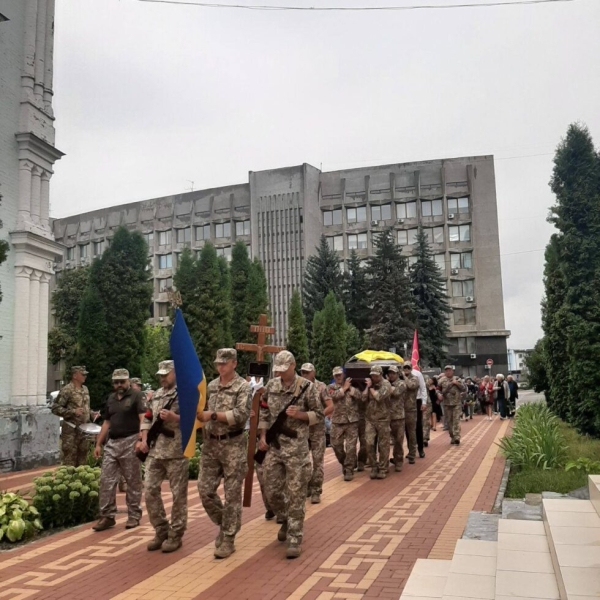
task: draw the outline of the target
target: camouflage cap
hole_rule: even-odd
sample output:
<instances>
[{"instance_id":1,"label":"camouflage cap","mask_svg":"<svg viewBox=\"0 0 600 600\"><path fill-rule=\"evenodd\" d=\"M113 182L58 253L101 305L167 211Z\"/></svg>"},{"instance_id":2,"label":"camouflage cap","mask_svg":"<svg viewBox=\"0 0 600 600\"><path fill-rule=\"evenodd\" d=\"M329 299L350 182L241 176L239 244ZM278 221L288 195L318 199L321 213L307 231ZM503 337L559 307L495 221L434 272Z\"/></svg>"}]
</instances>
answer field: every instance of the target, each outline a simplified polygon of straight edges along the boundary
<instances>
[{"instance_id":1,"label":"camouflage cap","mask_svg":"<svg viewBox=\"0 0 600 600\"><path fill-rule=\"evenodd\" d=\"M124 369L120 368L122 369L115 369L113 372L112 376L112 380L126 380L130 378L128 369Z\"/></svg>"},{"instance_id":2,"label":"camouflage cap","mask_svg":"<svg viewBox=\"0 0 600 600\"><path fill-rule=\"evenodd\" d=\"M291 352L285 350L281 351L275 356L273 364L273 372L278 373L286 371L290 366L295 365L295 358Z\"/></svg>"},{"instance_id":3,"label":"camouflage cap","mask_svg":"<svg viewBox=\"0 0 600 600\"><path fill-rule=\"evenodd\" d=\"M131 378L130 381L132 384L136 384L141 386L142 384L142 382L140 378Z\"/></svg>"},{"instance_id":4,"label":"camouflage cap","mask_svg":"<svg viewBox=\"0 0 600 600\"><path fill-rule=\"evenodd\" d=\"M229 361L237 361L237 351L232 348L222 348L217 351L216 358L214 362L216 364L223 364Z\"/></svg>"},{"instance_id":5,"label":"camouflage cap","mask_svg":"<svg viewBox=\"0 0 600 600\"><path fill-rule=\"evenodd\" d=\"M444 370L454 370L454 366L452 365L446 365L444 368Z\"/></svg>"},{"instance_id":6,"label":"camouflage cap","mask_svg":"<svg viewBox=\"0 0 600 600\"><path fill-rule=\"evenodd\" d=\"M335 366L332 371L332 375L334 376L342 374L343 376L344 372L344 371L342 367L340 366Z\"/></svg>"},{"instance_id":7,"label":"camouflage cap","mask_svg":"<svg viewBox=\"0 0 600 600\"><path fill-rule=\"evenodd\" d=\"M75 372L80 372L85 375L89 374L88 373L85 366L83 365L79 366L72 366L71 368L71 372L72 376Z\"/></svg>"},{"instance_id":8,"label":"camouflage cap","mask_svg":"<svg viewBox=\"0 0 600 600\"><path fill-rule=\"evenodd\" d=\"M403 369L406 370L411 370L412 372L412 364L407 362L405 362L402 366Z\"/></svg>"},{"instance_id":9,"label":"camouflage cap","mask_svg":"<svg viewBox=\"0 0 600 600\"><path fill-rule=\"evenodd\" d=\"M398 365L390 365L388 368L388 372L399 373L399 369Z\"/></svg>"},{"instance_id":10,"label":"camouflage cap","mask_svg":"<svg viewBox=\"0 0 600 600\"><path fill-rule=\"evenodd\" d=\"M313 364L311 363L305 363L301 366L300 371L303 372L315 372L315 368Z\"/></svg>"},{"instance_id":11,"label":"camouflage cap","mask_svg":"<svg viewBox=\"0 0 600 600\"><path fill-rule=\"evenodd\" d=\"M383 373L382 367L378 365L372 365L370 371L370 375L382 375Z\"/></svg>"},{"instance_id":12,"label":"camouflage cap","mask_svg":"<svg viewBox=\"0 0 600 600\"><path fill-rule=\"evenodd\" d=\"M173 370L174 370L174 361L172 360L167 360L159 363L158 368L156 375L166 375Z\"/></svg>"}]
</instances>

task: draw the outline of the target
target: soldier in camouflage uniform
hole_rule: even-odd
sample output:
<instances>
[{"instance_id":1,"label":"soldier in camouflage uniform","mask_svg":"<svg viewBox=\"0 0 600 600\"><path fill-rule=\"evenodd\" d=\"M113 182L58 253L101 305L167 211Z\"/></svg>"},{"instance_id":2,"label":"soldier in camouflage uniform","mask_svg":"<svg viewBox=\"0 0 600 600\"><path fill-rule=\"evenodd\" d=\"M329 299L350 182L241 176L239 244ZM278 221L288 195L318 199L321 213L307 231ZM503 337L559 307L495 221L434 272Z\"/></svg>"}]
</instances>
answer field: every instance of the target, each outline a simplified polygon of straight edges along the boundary
<instances>
[{"instance_id":1,"label":"soldier in camouflage uniform","mask_svg":"<svg viewBox=\"0 0 600 600\"><path fill-rule=\"evenodd\" d=\"M61 430L62 464L70 466L78 466L87 464L87 457L90 444L84 433L78 429L79 425L90 422L90 398L88 388L84 385L88 372L84 366L72 366L71 371L71 381L61 389L51 408L52 413L63 418Z\"/></svg>"},{"instance_id":2,"label":"soldier in camouflage uniform","mask_svg":"<svg viewBox=\"0 0 600 600\"><path fill-rule=\"evenodd\" d=\"M251 389L249 383L236 373L237 353L235 349L226 348L218 350L215 363L220 376L208 384L206 408L201 417L205 424L198 489L202 503L209 517L220 529L215 544L214 557L219 558L227 558L235 551L234 540L241 527L242 505L242 486L247 470L247 446L244 427L250 415L251 403ZM217 491L222 479L224 486L224 504Z\"/></svg>"},{"instance_id":3,"label":"soldier in camouflage uniform","mask_svg":"<svg viewBox=\"0 0 600 600\"><path fill-rule=\"evenodd\" d=\"M354 470L357 459L357 449L359 425L359 404L361 404L361 394L359 390L351 386L352 379L347 377L344 381L344 372L342 367L334 367L333 372L334 382L328 386L327 393L332 402L331 419L331 445L338 461L342 466L345 481L352 481L354 474ZM328 408L324 413L328 414Z\"/></svg>"},{"instance_id":4,"label":"soldier in camouflage uniform","mask_svg":"<svg viewBox=\"0 0 600 600\"><path fill-rule=\"evenodd\" d=\"M366 387L362 395L362 400L366 405L366 429L365 433L368 457L371 464L370 479L385 479L388 472L390 445L390 413L389 400L391 392L391 384L383 376L382 367L375 365L370 369L370 378L366 378Z\"/></svg>"},{"instance_id":5,"label":"soldier in camouflage uniform","mask_svg":"<svg viewBox=\"0 0 600 600\"><path fill-rule=\"evenodd\" d=\"M412 367L410 363L404 363L402 368L406 384L405 405L404 403L405 415L405 424L408 447L407 459L410 464L414 464L417 451L417 395L419 391L419 381L412 373Z\"/></svg>"},{"instance_id":6,"label":"soldier in camouflage uniform","mask_svg":"<svg viewBox=\"0 0 600 600\"><path fill-rule=\"evenodd\" d=\"M401 472L403 467L404 453L403 447L405 434L405 407L407 392L407 384L416 385L411 381L400 377L400 368L396 365L391 365L388 369L388 379L392 387L390 398L390 426L393 445L392 454L396 472Z\"/></svg>"},{"instance_id":7,"label":"soldier in camouflage uniform","mask_svg":"<svg viewBox=\"0 0 600 600\"><path fill-rule=\"evenodd\" d=\"M317 389L313 384L295 373L295 358L289 351L281 351L275 356L273 370L276 376L267 383L260 405L260 418L258 426L260 433L259 449L267 452L264 464L265 485L269 504L277 516L285 519L278 534L278 541L288 540L286 555L289 559L300 556L303 536L306 491L311 474L310 454L308 444L309 426L323 421L323 408ZM266 442L267 431L285 409L284 426L291 432L295 433L297 437L289 437L282 432L278 438L278 448L274 443L270 448Z\"/></svg>"},{"instance_id":8,"label":"soldier in camouflage uniform","mask_svg":"<svg viewBox=\"0 0 600 600\"><path fill-rule=\"evenodd\" d=\"M180 418L174 364L172 360L160 362L157 373L160 377L161 386L155 394L141 426L142 440L139 444L139 449L143 452L148 452L145 473L145 501L150 521L155 530L155 537L147 546L148 551L155 551L160 549L164 552L172 552L181 547L183 537L187 524L188 459L183 456L181 433L179 425ZM174 436L159 435L153 448L147 447L147 435L154 422L159 418L164 421L164 427L173 431ZM171 514L171 524L167 519L161 493L161 484L168 479L173 499ZM165 404L175 398L169 410L165 408Z\"/></svg>"},{"instance_id":9,"label":"soldier in camouflage uniform","mask_svg":"<svg viewBox=\"0 0 600 600\"><path fill-rule=\"evenodd\" d=\"M324 457L326 446L326 430L324 421L323 421L309 427L309 445L312 457L312 474L308 486L307 495L310 496L312 505L320 503L324 478ZM326 395L326 386L323 382L316 380L316 373L314 365L310 363L304 363L301 367L300 372L301 376L310 381L316 386L324 410L331 402Z\"/></svg>"},{"instance_id":10,"label":"soldier in camouflage uniform","mask_svg":"<svg viewBox=\"0 0 600 600\"><path fill-rule=\"evenodd\" d=\"M138 527L142 514L141 502L142 492L141 467L134 451L139 439L140 426L146 410L145 401L142 393L131 388L127 369L116 369L112 376L114 391L109 397L103 412L104 421L96 442L95 453L96 458L100 457L103 451L102 447L104 440L109 437L105 447L101 471L99 496L100 510L100 519L93 529L97 531L103 531L115 525L115 517L117 512L116 497L116 490L120 476L124 476L127 483L126 501L128 512L127 529Z\"/></svg>"},{"instance_id":11,"label":"soldier in camouflage uniform","mask_svg":"<svg viewBox=\"0 0 600 600\"><path fill-rule=\"evenodd\" d=\"M443 405L444 413L452 445L460 445L460 417L462 409L462 402L461 395L466 389L465 387L454 374L454 368L448 364L444 370L444 375L438 379L438 386L441 392L443 399Z\"/></svg>"},{"instance_id":12,"label":"soldier in camouflage uniform","mask_svg":"<svg viewBox=\"0 0 600 600\"><path fill-rule=\"evenodd\" d=\"M360 401L358 405L359 420L358 425L358 436L359 442L357 456L357 466L356 471L363 472L368 461L366 433L366 403Z\"/></svg>"}]
</instances>

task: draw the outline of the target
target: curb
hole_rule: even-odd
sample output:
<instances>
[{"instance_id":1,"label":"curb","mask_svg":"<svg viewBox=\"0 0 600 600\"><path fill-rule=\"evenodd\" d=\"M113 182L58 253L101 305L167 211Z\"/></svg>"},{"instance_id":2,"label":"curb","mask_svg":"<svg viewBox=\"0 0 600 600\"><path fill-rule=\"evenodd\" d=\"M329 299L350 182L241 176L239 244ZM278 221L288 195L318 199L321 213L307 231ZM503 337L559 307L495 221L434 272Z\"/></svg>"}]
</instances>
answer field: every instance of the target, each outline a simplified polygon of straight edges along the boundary
<instances>
[{"instance_id":1,"label":"curb","mask_svg":"<svg viewBox=\"0 0 600 600\"><path fill-rule=\"evenodd\" d=\"M500 484L498 492L491 513L496 514L502 514L502 505L506 491L511 464L510 460L506 460L503 475Z\"/></svg>"}]
</instances>

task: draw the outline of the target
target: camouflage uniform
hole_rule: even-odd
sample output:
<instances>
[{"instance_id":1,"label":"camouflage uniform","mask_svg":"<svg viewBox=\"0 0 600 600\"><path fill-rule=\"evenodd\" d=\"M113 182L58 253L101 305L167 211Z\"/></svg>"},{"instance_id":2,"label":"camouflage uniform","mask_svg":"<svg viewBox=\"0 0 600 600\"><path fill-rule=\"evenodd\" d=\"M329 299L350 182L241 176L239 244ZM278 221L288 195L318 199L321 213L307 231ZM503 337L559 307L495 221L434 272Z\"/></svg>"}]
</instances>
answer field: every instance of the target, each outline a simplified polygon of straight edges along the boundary
<instances>
[{"instance_id":1,"label":"camouflage uniform","mask_svg":"<svg viewBox=\"0 0 600 600\"><path fill-rule=\"evenodd\" d=\"M404 457L404 448L403 448L405 432L405 402L407 390L406 383L403 379L398 378L393 382L391 382L392 390L390 396L390 427L393 444L393 456L395 469L398 473L402 470Z\"/></svg>"},{"instance_id":2,"label":"camouflage uniform","mask_svg":"<svg viewBox=\"0 0 600 600\"><path fill-rule=\"evenodd\" d=\"M309 446L312 458L312 474L308 484L308 488L307 493L312 496L321 496L324 479L324 456L326 448L326 429L324 420L309 427ZM317 380L314 384L317 390L323 409L325 408L325 398L326 384Z\"/></svg>"},{"instance_id":3,"label":"camouflage uniform","mask_svg":"<svg viewBox=\"0 0 600 600\"><path fill-rule=\"evenodd\" d=\"M427 402L427 408L423 416L423 437L424 443L429 443L430 439L431 424L432 404L431 402Z\"/></svg>"},{"instance_id":4,"label":"camouflage uniform","mask_svg":"<svg viewBox=\"0 0 600 600\"><path fill-rule=\"evenodd\" d=\"M333 383L328 386L327 393L332 400L334 408L331 418L331 444L338 461L342 466L345 475L351 475L357 461L357 447L359 431L359 405L361 401L361 392L352 386L346 391L342 390L343 386Z\"/></svg>"},{"instance_id":5,"label":"camouflage uniform","mask_svg":"<svg viewBox=\"0 0 600 600\"><path fill-rule=\"evenodd\" d=\"M391 392L391 384L386 380L382 378L378 384L373 383L371 388L366 388L362 395L362 399L366 404L366 424L365 433L368 457L371 464L371 477L385 478L388 471L390 446L390 416L389 399ZM371 394L370 389L374 389L375 395Z\"/></svg>"},{"instance_id":6,"label":"camouflage uniform","mask_svg":"<svg viewBox=\"0 0 600 600\"><path fill-rule=\"evenodd\" d=\"M216 421L207 421L204 426L200 476L198 480L198 489L203 506L211 521L219 526L224 538L232 541L241 527L242 503L242 485L248 468L247 457L247 441L244 432L244 426L249 417L251 405L251 389L249 383L236 374L232 380L223 385L218 377L210 382L207 388L207 402L205 411L224 412L227 417L227 423ZM217 491L222 479L224 480L224 504Z\"/></svg>"},{"instance_id":7,"label":"camouflage uniform","mask_svg":"<svg viewBox=\"0 0 600 600\"><path fill-rule=\"evenodd\" d=\"M368 459L366 433L366 403L361 401L358 404L359 421L358 422L358 429L359 449L357 455L357 470L363 471Z\"/></svg>"},{"instance_id":8,"label":"camouflage uniform","mask_svg":"<svg viewBox=\"0 0 600 600\"><path fill-rule=\"evenodd\" d=\"M269 505L278 517L287 519L287 537L288 545L300 545L302 541L305 512L305 502L307 487L311 474L310 454L308 444L309 426L323 421L323 408L316 386L311 383L296 404L299 410L308 413L309 422L290 417L286 417L286 426L297 433L297 438L291 438L284 435L279 436L280 448L270 447L263 463L266 493ZM259 429L267 430L289 403L293 397L307 381L296 375L289 388L285 388L280 376L268 381L261 400Z\"/></svg>"},{"instance_id":9,"label":"camouflage uniform","mask_svg":"<svg viewBox=\"0 0 600 600\"><path fill-rule=\"evenodd\" d=\"M181 433L178 422L165 422L164 426L174 432L173 439L164 435L159 435L154 447L150 449L146 463L145 476L145 500L149 518L158 538L180 539L184 534L187 524L188 459L183 456ZM169 390L159 388L152 399L151 406L148 411L141 426L141 430L149 430L158 417L161 410L170 399L177 396L177 386ZM168 480L173 498L171 513L171 524L167 519L161 493L161 485L164 480ZM179 414L178 400L174 401L170 410Z\"/></svg>"},{"instance_id":10,"label":"camouflage uniform","mask_svg":"<svg viewBox=\"0 0 600 600\"><path fill-rule=\"evenodd\" d=\"M405 407L405 420L406 434L408 445L408 449L407 458L410 462L414 461L417 451L417 397L419 389L419 382L417 378L411 374L404 373L406 389L404 409Z\"/></svg>"},{"instance_id":11,"label":"camouflage uniform","mask_svg":"<svg viewBox=\"0 0 600 600\"><path fill-rule=\"evenodd\" d=\"M460 417L462 409L462 402L461 395L465 390L465 386L460 382L447 377L444 375L438 379L438 385L443 397L443 405L446 422L451 439L453 444L459 443L461 435L460 426Z\"/></svg>"},{"instance_id":12,"label":"camouflage uniform","mask_svg":"<svg viewBox=\"0 0 600 600\"><path fill-rule=\"evenodd\" d=\"M62 463L69 466L75 466L86 465L90 444L89 440L82 431L78 429L79 425L89 422L90 418L90 398L88 388L84 385L78 388L71 382L63 387L54 402L51 409L53 414L63 418L61 429ZM74 411L80 407L83 412L81 416L77 416Z\"/></svg>"}]
</instances>

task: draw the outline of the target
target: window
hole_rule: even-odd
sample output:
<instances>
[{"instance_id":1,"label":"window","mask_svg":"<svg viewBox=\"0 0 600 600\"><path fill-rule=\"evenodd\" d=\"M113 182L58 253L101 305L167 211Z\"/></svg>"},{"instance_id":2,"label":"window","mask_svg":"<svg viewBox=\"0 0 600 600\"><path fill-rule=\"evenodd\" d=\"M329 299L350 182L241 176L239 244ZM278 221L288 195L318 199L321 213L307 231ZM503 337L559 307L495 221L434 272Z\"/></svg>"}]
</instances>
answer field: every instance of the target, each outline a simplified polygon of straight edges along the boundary
<instances>
[{"instance_id":1,"label":"window","mask_svg":"<svg viewBox=\"0 0 600 600\"><path fill-rule=\"evenodd\" d=\"M347 222L350 223L366 222L367 219L366 214L366 206L363 206L355 208L347 208Z\"/></svg>"},{"instance_id":2,"label":"window","mask_svg":"<svg viewBox=\"0 0 600 600\"><path fill-rule=\"evenodd\" d=\"M225 223L215 224L215 238L227 238L231 237L231 225L230 221Z\"/></svg>"},{"instance_id":3,"label":"window","mask_svg":"<svg viewBox=\"0 0 600 600\"><path fill-rule=\"evenodd\" d=\"M244 221L237 221L236 224L236 236L239 236L250 235L250 223L249 219Z\"/></svg>"},{"instance_id":4,"label":"window","mask_svg":"<svg viewBox=\"0 0 600 600\"><path fill-rule=\"evenodd\" d=\"M379 205L371 206L371 219L375 221L391 219L391 204L385 204L383 205Z\"/></svg>"},{"instance_id":5,"label":"window","mask_svg":"<svg viewBox=\"0 0 600 600\"><path fill-rule=\"evenodd\" d=\"M67 247L66 258L68 260L75 260L75 247L69 247L68 249Z\"/></svg>"},{"instance_id":6,"label":"window","mask_svg":"<svg viewBox=\"0 0 600 600\"><path fill-rule=\"evenodd\" d=\"M427 237L429 243L444 243L444 228L442 225L441 227L429 228L424 229L424 232Z\"/></svg>"},{"instance_id":7,"label":"window","mask_svg":"<svg viewBox=\"0 0 600 600\"><path fill-rule=\"evenodd\" d=\"M231 245L227 247L221 248L217 248L216 250L217 256L224 256L228 262L231 261L232 254L232 250Z\"/></svg>"},{"instance_id":8,"label":"window","mask_svg":"<svg viewBox=\"0 0 600 600\"><path fill-rule=\"evenodd\" d=\"M367 233L362 233L360 234L354 234L348 235L348 250L357 249L367 249Z\"/></svg>"},{"instance_id":9,"label":"window","mask_svg":"<svg viewBox=\"0 0 600 600\"><path fill-rule=\"evenodd\" d=\"M417 239L418 229L409 229L407 232L407 241L408 245L416 244L417 243Z\"/></svg>"},{"instance_id":10,"label":"window","mask_svg":"<svg viewBox=\"0 0 600 600\"><path fill-rule=\"evenodd\" d=\"M143 236L145 241L149 248L150 249L152 249L154 244L154 232L150 232L148 233L144 233Z\"/></svg>"},{"instance_id":11,"label":"window","mask_svg":"<svg viewBox=\"0 0 600 600\"><path fill-rule=\"evenodd\" d=\"M79 246L79 257L82 259L87 258L89 254L89 244L84 244Z\"/></svg>"},{"instance_id":12,"label":"window","mask_svg":"<svg viewBox=\"0 0 600 600\"><path fill-rule=\"evenodd\" d=\"M472 269L472 252L466 252L464 253L452 253L450 256L452 269L457 269L461 268L466 269Z\"/></svg>"},{"instance_id":13,"label":"window","mask_svg":"<svg viewBox=\"0 0 600 600\"><path fill-rule=\"evenodd\" d=\"M163 255L159 255L158 258L159 269L163 269L172 268L172 255L170 254L167 254Z\"/></svg>"},{"instance_id":14,"label":"window","mask_svg":"<svg viewBox=\"0 0 600 600\"><path fill-rule=\"evenodd\" d=\"M471 241L471 225L461 225L459 226L449 226L449 240L452 242L467 242Z\"/></svg>"},{"instance_id":15,"label":"window","mask_svg":"<svg viewBox=\"0 0 600 600\"><path fill-rule=\"evenodd\" d=\"M192 228L189 227L185 228L181 228L176 230L176 237L177 243L183 243L190 242L191 240L191 229Z\"/></svg>"},{"instance_id":16,"label":"window","mask_svg":"<svg viewBox=\"0 0 600 600\"><path fill-rule=\"evenodd\" d=\"M417 256L409 256L408 259L408 263L409 267L413 265L417 262L418 258Z\"/></svg>"},{"instance_id":17,"label":"window","mask_svg":"<svg viewBox=\"0 0 600 600\"><path fill-rule=\"evenodd\" d=\"M469 308L467 309L453 309L454 325L475 325L475 308Z\"/></svg>"},{"instance_id":18,"label":"window","mask_svg":"<svg viewBox=\"0 0 600 600\"><path fill-rule=\"evenodd\" d=\"M159 246L162 246L171 245L171 230L165 230L167 231L162 231L158 232L158 240Z\"/></svg>"},{"instance_id":19,"label":"window","mask_svg":"<svg viewBox=\"0 0 600 600\"><path fill-rule=\"evenodd\" d=\"M467 280L465 281L452 281L452 297L474 297L474 280Z\"/></svg>"},{"instance_id":20,"label":"window","mask_svg":"<svg viewBox=\"0 0 600 600\"><path fill-rule=\"evenodd\" d=\"M323 222L325 226L338 225L342 224L342 209L335 209L337 210L325 211L323 213Z\"/></svg>"},{"instance_id":21,"label":"window","mask_svg":"<svg viewBox=\"0 0 600 600\"><path fill-rule=\"evenodd\" d=\"M158 317L159 317L163 318L168 316L168 303L158 303Z\"/></svg>"},{"instance_id":22,"label":"window","mask_svg":"<svg viewBox=\"0 0 600 600\"><path fill-rule=\"evenodd\" d=\"M469 197L462 197L460 198L448 198L447 202L448 206L448 214L469 214Z\"/></svg>"},{"instance_id":23,"label":"window","mask_svg":"<svg viewBox=\"0 0 600 600\"><path fill-rule=\"evenodd\" d=\"M416 206L416 202L406 202L408 203L396 204L396 215L398 219L416 218L417 214Z\"/></svg>"},{"instance_id":24,"label":"window","mask_svg":"<svg viewBox=\"0 0 600 600\"><path fill-rule=\"evenodd\" d=\"M442 199L438 199L440 200L424 201L421 202L421 211L423 217L440 216L443 214Z\"/></svg>"},{"instance_id":25,"label":"window","mask_svg":"<svg viewBox=\"0 0 600 600\"><path fill-rule=\"evenodd\" d=\"M104 250L104 241L102 240L103 241L94 242L93 245L93 250L94 256L98 256L102 254Z\"/></svg>"},{"instance_id":26,"label":"window","mask_svg":"<svg viewBox=\"0 0 600 600\"><path fill-rule=\"evenodd\" d=\"M458 344L458 354L472 354L476 352L475 339L474 337L463 337L461 338L457 338Z\"/></svg>"},{"instance_id":27,"label":"window","mask_svg":"<svg viewBox=\"0 0 600 600\"><path fill-rule=\"evenodd\" d=\"M332 250L339 251L343 251L344 248L343 243L343 236L339 235L340 236L332 236L327 238L327 239L329 246Z\"/></svg>"},{"instance_id":28,"label":"window","mask_svg":"<svg viewBox=\"0 0 600 600\"><path fill-rule=\"evenodd\" d=\"M344 273L345 271L344 261L340 261L339 264L339 268L341 273Z\"/></svg>"},{"instance_id":29,"label":"window","mask_svg":"<svg viewBox=\"0 0 600 600\"><path fill-rule=\"evenodd\" d=\"M166 291L173 286L173 279L174 278L170 277L169 278L159 279L159 292L164 292Z\"/></svg>"},{"instance_id":30,"label":"window","mask_svg":"<svg viewBox=\"0 0 600 600\"><path fill-rule=\"evenodd\" d=\"M445 272L445 254L437 254L433 256L436 265L440 270Z\"/></svg>"},{"instance_id":31,"label":"window","mask_svg":"<svg viewBox=\"0 0 600 600\"><path fill-rule=\"evenodd\" d=\"M195 226L195 238L197 241L206 240L210 239L210 224L204 224L206 225Z\"/></svg>"}]
</instances>

